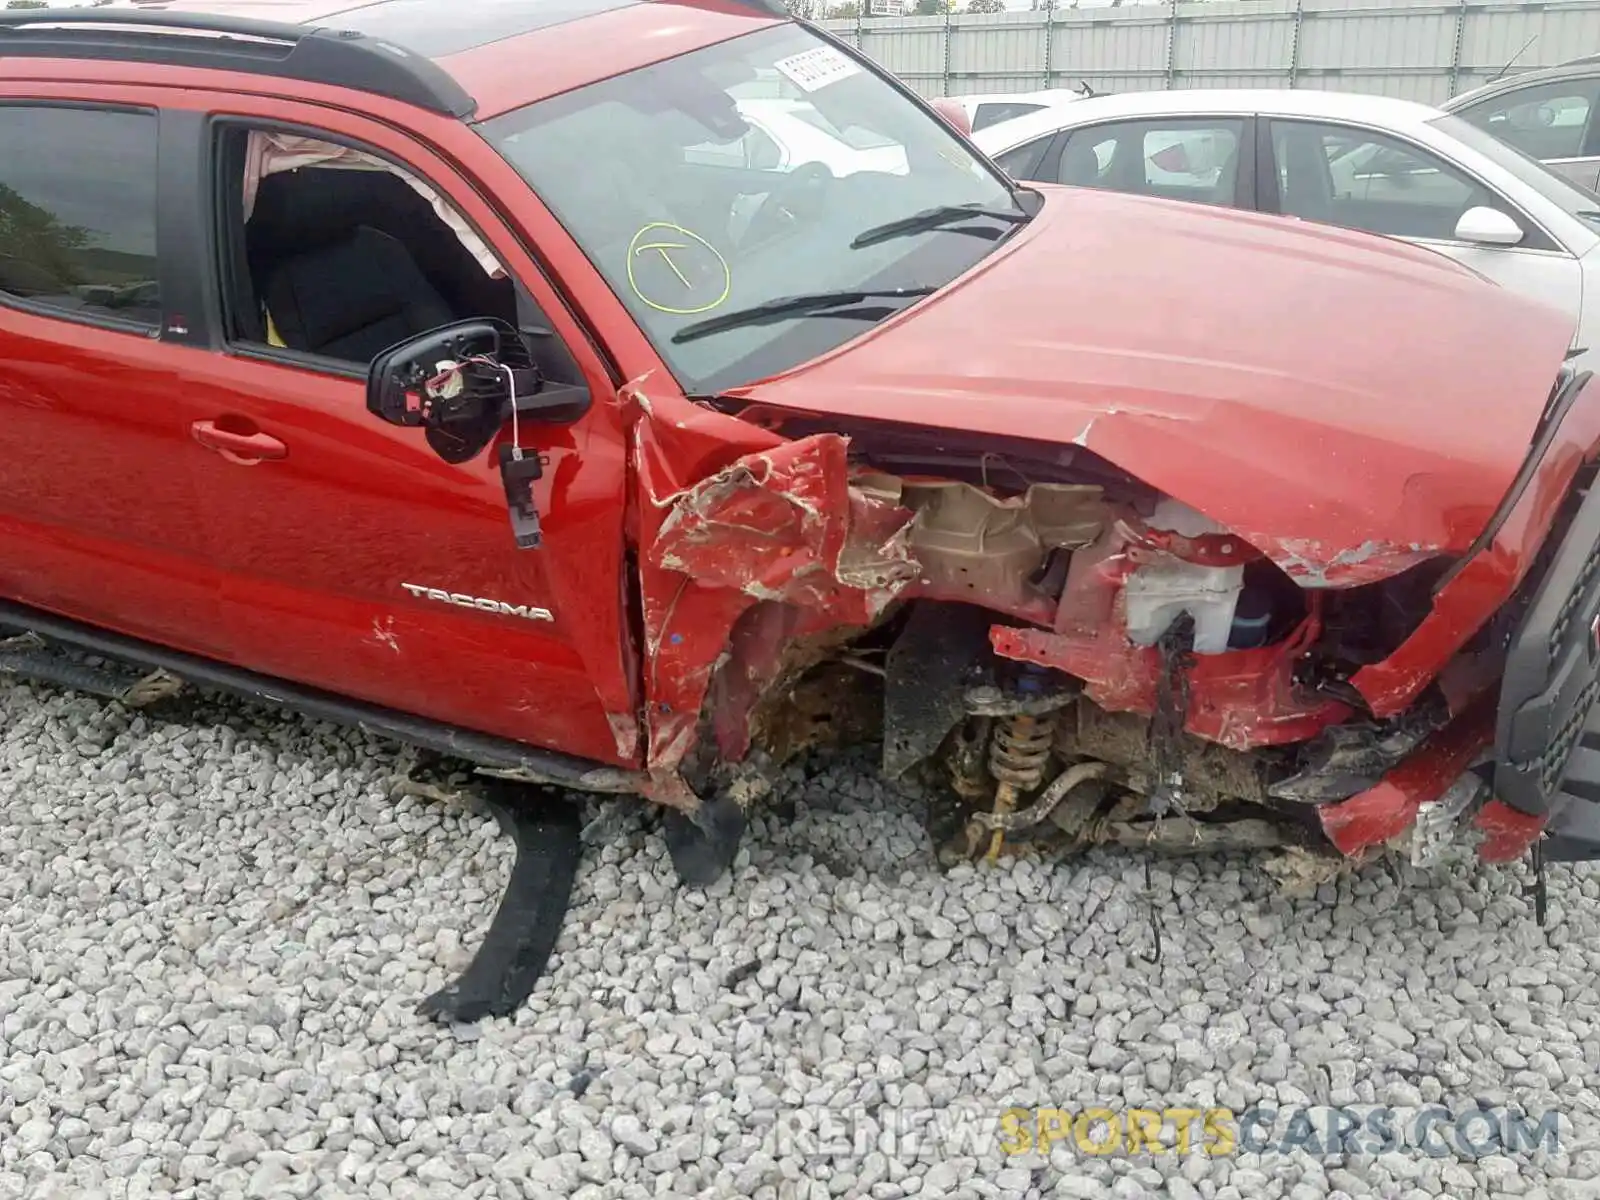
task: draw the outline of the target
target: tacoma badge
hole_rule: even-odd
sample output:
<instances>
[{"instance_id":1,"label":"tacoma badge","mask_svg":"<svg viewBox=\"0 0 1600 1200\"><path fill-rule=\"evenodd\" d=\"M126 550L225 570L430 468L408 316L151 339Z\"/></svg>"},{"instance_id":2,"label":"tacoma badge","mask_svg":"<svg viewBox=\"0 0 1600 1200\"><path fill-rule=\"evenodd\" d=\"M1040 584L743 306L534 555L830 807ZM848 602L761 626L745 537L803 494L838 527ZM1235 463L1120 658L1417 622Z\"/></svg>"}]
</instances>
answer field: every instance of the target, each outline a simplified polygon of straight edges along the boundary
<instances>
[{"instance_id":1,"label":"tacoma badge","mask_svg":"<svg viewBox=\"0 0 1600 1200\"><path fill-rule=\"evenodd\" d=\"M553 621L553 613L546 608L526 605L515 605L490 599L471 596L407 583L400 585L415 597L501 615L521 617L530 620Z\"/></svg>"}]
</instances>

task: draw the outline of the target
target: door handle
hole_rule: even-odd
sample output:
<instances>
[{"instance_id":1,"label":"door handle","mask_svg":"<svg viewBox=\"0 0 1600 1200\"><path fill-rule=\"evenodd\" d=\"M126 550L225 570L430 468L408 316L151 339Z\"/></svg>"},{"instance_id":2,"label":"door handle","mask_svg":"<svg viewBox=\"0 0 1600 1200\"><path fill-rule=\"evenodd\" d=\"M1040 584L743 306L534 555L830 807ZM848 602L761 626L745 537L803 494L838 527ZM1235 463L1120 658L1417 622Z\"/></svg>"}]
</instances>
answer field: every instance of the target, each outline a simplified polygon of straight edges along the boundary
<instances>
[{"instance_id":1,"label":"door handle","mask_svg":"<svg viewBox=\"0 0 1600 1200\"><path fill-rule=\"evenodd\" d=\"M192 423L191 431L195 441L231 462L242 465L251 465L263 461L284 459L287 455L287 447L278 439L261 432L241 433L222 428L215 421L203 420Z\"/></svg>"}]
</instances>

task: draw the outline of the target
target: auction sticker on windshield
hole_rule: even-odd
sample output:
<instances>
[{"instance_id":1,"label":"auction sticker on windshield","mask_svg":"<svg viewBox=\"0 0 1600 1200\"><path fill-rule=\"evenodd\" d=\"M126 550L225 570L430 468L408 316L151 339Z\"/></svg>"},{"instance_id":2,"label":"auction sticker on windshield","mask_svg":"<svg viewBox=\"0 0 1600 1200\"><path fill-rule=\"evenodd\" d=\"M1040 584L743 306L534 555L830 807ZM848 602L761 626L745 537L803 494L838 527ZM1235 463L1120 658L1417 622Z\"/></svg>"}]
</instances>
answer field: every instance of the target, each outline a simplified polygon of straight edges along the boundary
<instances>
[{"instance_id":1,"label":"auction sticker on windshield","mask_svg":"<svg viewBox=\"0 0 1600 1200\"><path fill-rule=\"evenodd\" d=\"M842 79L859 73L859 66L835 48L825 45L776 61L773 67L803 90L809 93Z\"/></svg>"}]
</instances>

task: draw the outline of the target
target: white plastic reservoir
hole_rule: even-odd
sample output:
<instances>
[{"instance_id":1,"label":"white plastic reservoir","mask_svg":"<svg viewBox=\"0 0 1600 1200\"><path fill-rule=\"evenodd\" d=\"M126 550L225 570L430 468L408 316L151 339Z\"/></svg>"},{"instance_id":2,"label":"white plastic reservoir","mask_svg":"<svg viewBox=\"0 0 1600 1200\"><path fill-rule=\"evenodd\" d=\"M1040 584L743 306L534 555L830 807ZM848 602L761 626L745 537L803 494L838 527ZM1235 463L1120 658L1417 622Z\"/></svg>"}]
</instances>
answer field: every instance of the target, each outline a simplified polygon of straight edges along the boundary
<instances>
[{"instance_id":1,"label":"white plastic reservoir","mask_svg":"<svg viewBox=\"0 0 1600 1200\"><path fill-rule=\"evenodd\" d=\"M1198 653L1211 654L1226 652L1243 583L1243 566L1204 567L1169 558L1159 564L1143 564L1124 583L1129 638L1135 645L1152 646L1184 611L1190 612L1195 624L1194 650ZM1147 523L1151 528L1171 531L1187 537L1227 531L1202 514L1170 498L1163 498Z\"/></svg>"}]
</instances>

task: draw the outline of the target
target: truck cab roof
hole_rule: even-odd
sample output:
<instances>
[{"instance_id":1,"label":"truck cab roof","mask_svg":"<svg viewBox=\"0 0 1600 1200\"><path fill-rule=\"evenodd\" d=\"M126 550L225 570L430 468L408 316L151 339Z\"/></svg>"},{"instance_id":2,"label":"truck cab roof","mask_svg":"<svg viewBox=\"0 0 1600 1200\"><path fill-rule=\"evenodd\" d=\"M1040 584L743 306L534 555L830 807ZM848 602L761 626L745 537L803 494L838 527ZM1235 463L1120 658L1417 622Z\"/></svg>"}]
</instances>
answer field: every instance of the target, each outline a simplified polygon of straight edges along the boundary
<instances>
[{"instance_id":1,"label":"truck cab roof","mask_svg":"<svg viewBox=\"0 0 1600 1200\"><path fill-rule=\"evenodd\" d=\"M0 11L0 58L148 62L239 71L371 92L465 120L485 119L564 91L788 19L779 0L481 0L469 5L439 0L122 0L89 8Z\"/></svg>"}]
</instances>

